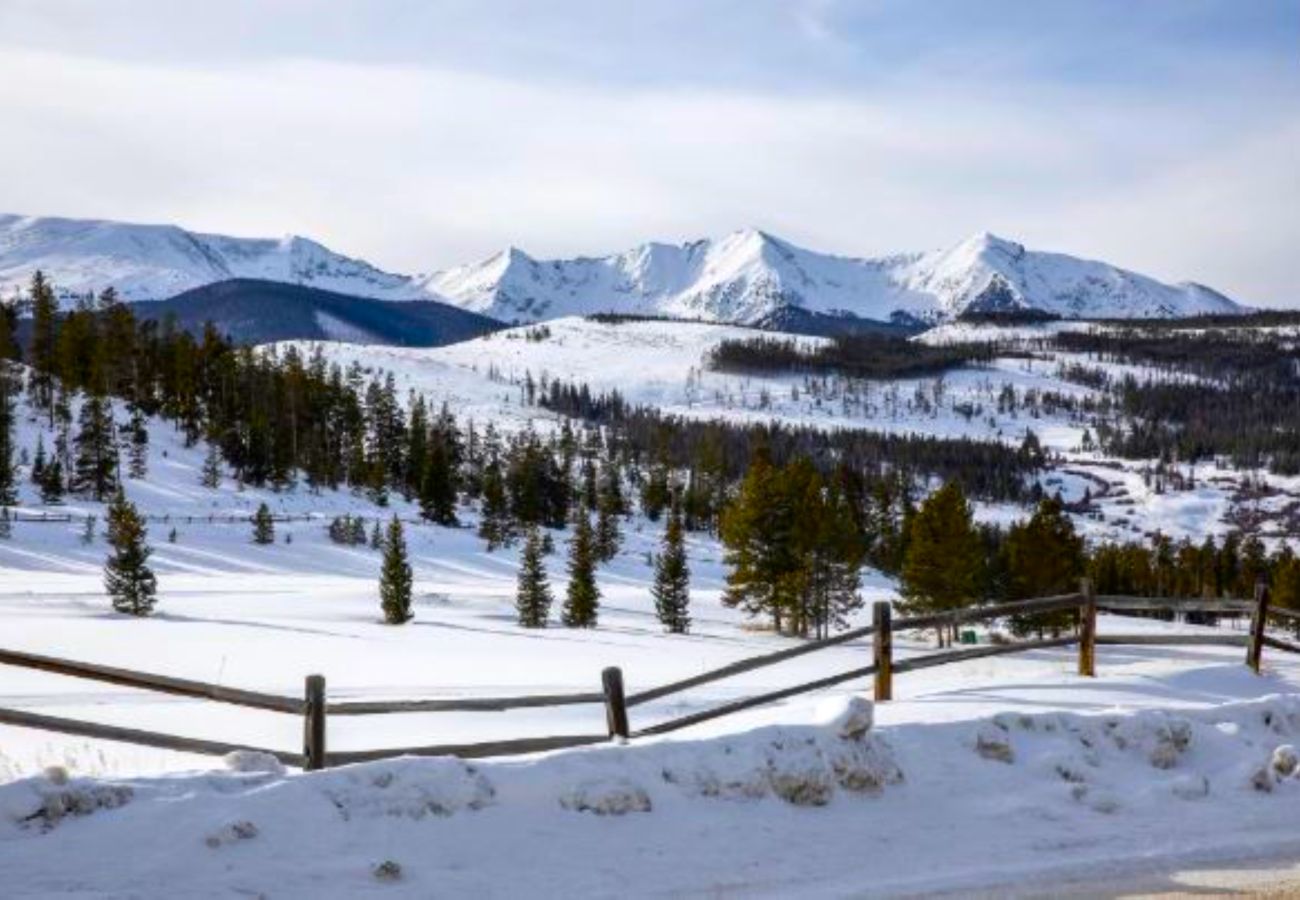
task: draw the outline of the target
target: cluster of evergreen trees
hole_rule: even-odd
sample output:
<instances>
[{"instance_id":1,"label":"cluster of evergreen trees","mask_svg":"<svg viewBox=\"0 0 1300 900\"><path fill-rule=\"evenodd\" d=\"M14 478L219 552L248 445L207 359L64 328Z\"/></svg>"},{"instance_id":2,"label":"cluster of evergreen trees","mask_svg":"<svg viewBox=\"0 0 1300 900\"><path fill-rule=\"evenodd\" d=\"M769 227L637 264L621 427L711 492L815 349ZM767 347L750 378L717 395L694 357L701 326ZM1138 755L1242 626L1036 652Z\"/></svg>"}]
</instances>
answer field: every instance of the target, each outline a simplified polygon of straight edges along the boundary
<instances>
[{"instance_id":1,"label":"cluster of evergreen trees","mask_svg":"<svg viewBox=\"0 0 1300 900\"><path fill-rule=\"evenodd\" d=\"M1098 422L1098 443L1105 452L1128 458L1192 461L1221 456L1239 467L1267 467L1280 474L1300 474L1300 347L1284 333L1234 327L1189 331L1179 324L1148 324L1083 332L1064 331L1055 336L1052 347L1107 362L1138 364L1154 369L1156 374L1141 380L1131 375L1109 385L1121 422Z\"/></svg>"},{"instance_id":2,"label":"cluster of evergreen trees","mask_svg":"<svg viewBox=\"0 0 1300 900\"><path fill-rule=\"evenodd\" d=\"M963 343L932 345L911 341L903 337L867 333L838 335L825 342L813 342L788 338L762 337L723 340L710 353L709 365L718 371L746 373L837 373L848 377L884 380L935 375L960 366L991 362L998 350L992 343Z\"/></svg>"},{"instance_id":3,"label":"cluster of evergreen trees","mask_svg":"<svg viewBox=\"0 0 1300 900\"><path fill-rule=\"evenodd\" d=\"M907 523L899 577L904 611L920 614L1076 591L1081 577L1088 575L1098 593L1157 597L1250 598L1259 580L1270 583L1274 603L1286 609L1300 609L1300 562L1286 543L1269 556L1258 536L1242 537L1233 531L1219 544L1211 536L1197 546L1187 539L1177 543L1158 533L1150 542L1103 543L1088 549L1058 499L1042 500L1031 517L1006 529L974 523L969 503L956 485L949 484L927 497ZM1057 612L1015 620L1010 624L1017 633L1048 630L1056 632L1072 624L1072 613ZM953 634L939 634L941 643L952 639Z\"/></svg>"},{"instance_id":4,"label":"cluster of evergreen trees","mask_svg":"<svg viewBox=\"0 0 1300 900\"><path fill-rule=\"evenodd\" d=\"M843 627L849 615L861 606L859 575L867 549L846 489L837 481L824 479L806 458L778 467L760 452L722 516L721 536L726 548L726 560L731 568L723 600L726 605L740 608L752 615L769 617L775 630L799 636L826 636L832 627Z\"/></svg>"}]
</instances>

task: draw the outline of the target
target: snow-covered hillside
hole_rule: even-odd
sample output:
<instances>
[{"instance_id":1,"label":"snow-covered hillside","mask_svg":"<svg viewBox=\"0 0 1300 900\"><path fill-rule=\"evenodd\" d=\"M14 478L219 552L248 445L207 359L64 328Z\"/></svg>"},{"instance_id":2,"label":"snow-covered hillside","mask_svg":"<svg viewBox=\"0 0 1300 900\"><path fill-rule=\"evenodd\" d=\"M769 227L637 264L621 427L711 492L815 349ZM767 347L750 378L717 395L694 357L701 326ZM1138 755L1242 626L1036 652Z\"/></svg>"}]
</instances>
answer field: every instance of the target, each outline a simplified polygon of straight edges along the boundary
<instances>
[{"instance_id":1,"label":"snow-covered hillside","mask_svg":"<svg viewBox=\"0 0 1300 900\"><path fill-rule=\"evenodd\" d=\"M508 321L530 321L602 311L663 315L742 324L761 324L788 306L820 314L886 321L899 316L926 321L947 320L967 311L1038 310L1070 318L1155 318L1239 311L1237 304L1220 294L1197 284L1170 285L1100 262L1029 250L1019 244L987 234L976 235L946 250L869 259L833 256L806 250L758 230L743 230L717 240L702 240L679 246L651 243L608 257L540 261L513 247L481 263L442 271L423 279L428 289L467 308Z\"/></svg>"},{"instance_id":2,"label":"snow-covered hillside","mask_svg":"<svg viewBox=\"0 0 1300 900\"><path fill-rule=\"evenodd\" d=\"M423 296L406 277L383 272L365 262L340 255L309 239L292 235L277 239L240 238L191 232L173 225L146 225L97 220L28 217L0 214L0 296L8 297L28 286L33 272L42 269L64 298L113 285L125 300L162 300L196 287L233 278L249 278L300 284L341 293L383 299L415 299Z\"/></svg>"}]
</instances>

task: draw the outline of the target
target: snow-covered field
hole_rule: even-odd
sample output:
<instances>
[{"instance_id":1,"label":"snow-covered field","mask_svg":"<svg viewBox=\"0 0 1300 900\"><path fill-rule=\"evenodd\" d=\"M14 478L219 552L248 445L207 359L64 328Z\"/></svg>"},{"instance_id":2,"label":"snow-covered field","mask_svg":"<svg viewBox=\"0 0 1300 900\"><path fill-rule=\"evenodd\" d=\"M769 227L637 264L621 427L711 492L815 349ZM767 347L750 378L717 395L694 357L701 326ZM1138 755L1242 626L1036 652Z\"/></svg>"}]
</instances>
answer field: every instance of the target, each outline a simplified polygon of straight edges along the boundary
<instances>
[{"instance_id":1,"label":"snow-covered field","mask_svg":"<svg viewBox=\"0 0 1300 900\"><path fill-rule=\"evenodd\" d=\"M305 775L222 770L220 760L0 726L0 856L5 896L216 896L240 893L275 896L564 896L662 894L839 896L1044 886L1062 878L1115 877L1186 861L1300 852L1294 828L1300 781L1269 768L1281 745L1300 743L1300 658L1267 651L1264 675L1251 674L1236 647L1101 647L1096 680L1078 677L1073 649L1036 651L902 674L868 732L842 737L847 721L862 723L868 684L854 682L689 728L670 737L468 766L450 759L400 760ZM168 425L152 425L149 476L126 487L148 516L161 590L156 616L139 620L112 613L101 586L104 540L74 523L18 521L0 547L0 646L299 697L307 674L325 674L332 700L595 692L604 666L619 665L632 692L792 644L720 604L725 571L715 539L691 536L692 634L664 635L654 618L648 559L663 525L629 519L622 552L598 574L603 597L597 629L524 631L513 623L517 549L486 553L466 507L463 529L425 525L399 496L382 512L358 494L200 487L203 447L186 448ZM1300 479L1270 479L1279 493L1247 502L1237 497L1243 475L1201 466L1192 491L1157 493L1138 467L1077 450L1084 424L1061 414L997 413L1000 390L1088 392L1057 377L1058 360L1002 359L986 366L820 401L803 377L747 377L707 371L703 358L721 339L754 334L731 326L649 322L608 325L565 318L537 341L520 328L436 351L323 344L329 360L358 360L482 426L552 428L554 416L523 401L525 377L582 382L676 414L977 437L1018 443L1028 427L1065 459L1043 478L1070 500L1091 491L1100 517L1078 519L1090 537L1135 537L1155 529L1196 540L1229 528L1223 517L1245 502L1280 511L1300 489ZM302 722L293 717L20 670L1 668L0 707L291 751L301 748ZM339 751L605 731L604 710L594 705L510 712L333 717L328 746ZM326 522L339 513L404 517L415 571L416 620L400 629L379 623L377 550L330 543ZM871 647L854 642L631 709L634 729L755 693L869 664ZM219 521L266 501L276 513L314 517L278 525L275 545L254 546L249 524ZM1198 630L1192 626L1102 616L1101 633ZM861 591L867 602L895 595L891 580L868 571ZM900 634L895 644L901 658L930 650L930 635ZM558 599L564 588L563 539L547 562ZM38 426L22 411L17 446L34 451ZM984 505L979 515L1009 522L1024 510ZM103 515L99 505L72 499L59 512ZM24 476L22 507L39 514L40 501ZM376 877L385 860L400 865L400 878ZM955 410L968 402L987 409L968 418Z\"/></svg>"}]
</instances>

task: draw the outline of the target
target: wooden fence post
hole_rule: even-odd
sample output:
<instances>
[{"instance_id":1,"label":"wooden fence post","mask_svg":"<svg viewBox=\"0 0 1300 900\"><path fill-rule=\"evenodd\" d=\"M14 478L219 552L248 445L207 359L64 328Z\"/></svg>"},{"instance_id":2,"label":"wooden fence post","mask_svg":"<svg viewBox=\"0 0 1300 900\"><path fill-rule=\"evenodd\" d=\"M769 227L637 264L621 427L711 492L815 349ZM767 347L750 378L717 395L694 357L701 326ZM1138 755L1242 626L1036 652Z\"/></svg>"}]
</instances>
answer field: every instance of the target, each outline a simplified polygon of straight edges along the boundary
<instances>
[{"instance_id":1,"label":"wooden fence post","mask_svg":"<svg viewBox=\"0 0 1300 900\"><path fill-rule=\"evenodd\" d=\"M326 683L323 675L311 675L306 678L305 694L304 745L304 768L308 771L320 770L326 767Z\"/></svg>"},{"instance_id":2,"label":"wooden fence post","mask_svg":"<svg viewBox=\"0 0 1300 900\"><path fill-rule=\"evenodd\" d=\"M1080 582L1080 591L1083 601L1080 608L1080 624L1078 668L1080 676L1095 677L1096 633L1096 624L1097 610L1095 590L1090 579L1084 577Z\"/></svg>"},{"instance_id":3,"label":"wooden fence post","mask_svg":"<svg viewBox=\"0 0 1300 900\"><path fill-rule=\"evenodd\" d=\"M1269 603L1269 590L1264 580L1260 578L1255 587L1255 608L1252 615L1251 628L1247 649L1247 665L1258 675L1261 670L1263 643Z\"/></svg>"},{"instance_id":4,"label":"wooden fence post","mask_svg":"<svg viewBox=\"0 0 1300 900\"><path fill-rule=\"evenodd\" d=\"M876 703L892 700L892 616L891 606L888 601L875 601L873 608L874 642L873 649L875 671L874 682L874 696Z\"/></svg>"},{"instance_id":5,"label":"wooden fence post","mask_svg":"<svg viewBox=\"0 0 1300 900\"><path fill-rule=\"evenodd\" d=\"M607 667L602 672L602 684L605 700L608 733L611 739L616 738L628 739L629 735L629 722L621 669L617 667Z\"/></svg>"}]
</instances>

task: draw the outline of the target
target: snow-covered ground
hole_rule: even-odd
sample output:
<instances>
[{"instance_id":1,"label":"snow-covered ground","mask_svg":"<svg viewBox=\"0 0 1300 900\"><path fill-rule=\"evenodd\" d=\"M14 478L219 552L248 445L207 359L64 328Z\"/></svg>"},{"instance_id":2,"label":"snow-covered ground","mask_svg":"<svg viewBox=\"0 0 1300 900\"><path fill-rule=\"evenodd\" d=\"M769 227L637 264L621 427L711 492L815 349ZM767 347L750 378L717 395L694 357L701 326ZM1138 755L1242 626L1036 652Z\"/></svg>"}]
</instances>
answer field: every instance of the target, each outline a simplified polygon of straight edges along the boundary
<instances>
[{"instance_id":1,"label":"snow-covered ground","mask_svg":"<svg viewBox=\"0 0 1300 900\"><path fill-rule=\"evenodd\" d=\"M453 760L398 760L305 775L221 770L220 760L0 726L0 854L5 896L208 896L246 893L276 896L568 896L658 894L847 896L1053 885L1063 878L1116 878L1185 862L1300 852L1294 829L1300 781L1268 768L1281 745L1300 743L1300 659L1267 650L1264 675L1249 672L1237 647L1101 647L1096 680L1078 677L1073 649L1035 651L901 674L867 734L840 736L870 685L854 682L688 728L669 737L467 766ZM203 446L187 448L166 424L152 424L148 478L126 486L149 519L161 599L153 618L115 615L102 591L103 536L86 541L82 523L18 521L0 547L0 646L297 697L308 674L324 674L333 700L595 692L604 666L619 665L632 692L791 644L721 605L724 569L716 540L690 536L693 633L666 636L654 620L649 562L663 525L630 518L621 554L598 574L603 597L597 629L523 631L513 623L517 549L487 553L472 528L425 525L399 496L386 511L351 493L200 487ZM1271 479L1277 493L1251 501L1236 500L1242 474L1199 467L1196 490L1157 493L1138 467L1076 451L1084 425L1063 415L997 414L1000 389L1087 392L1057 377L1058 360L1012 360L872 390L857 408L811 397L804 378L727 376L704 367L707 350L744 328L655 322L602 325L577 319L556 321L541 341L518 329L435 351L324 344L328 358L382 370L480 426L551 428L554 416L522 402L524 376L586 383L677 414L1021 440L1027 426L1067 458L1043 478L1070 500L1091 491L1103 518L1078 520L1093 538L1161 531L1198 540L1228 528L1223 516L1246 502L1279 512L1300 489L1300 479ZM13 668L0 668L0 707L291 751L302 745L300 719ZM338 751L604 731L604 710L594 705L510 712L333 717L328 745ZM872 648L853 642L631 709L634 729L755 693L867 665ZM415 621L399 628L379 624L377 550L330 543L327 520L340 513L406 518L415 580ZM249 524L221 521L265 501L278 513L312 518L278 524L275 545L254 546ZM1196 631L1196 627L1103 616L1100 633ZM565 586L562 534L547 562L558 602ZM893 598L894 584L866 572L864 601ZM931 650L929 634L896 637L901 658ZM38 426L22 408L17 446L34 453ZM43 511L23 469L22 507L34 515ZM59 512L102 515L101 506L71 498ZM979 514L1009 522L1025 510L985 505ZM385 860L400 865L399 879L375 877ZM954 411L964 401L988 407L968 419Z\"/></svg>"}]
</instances>

